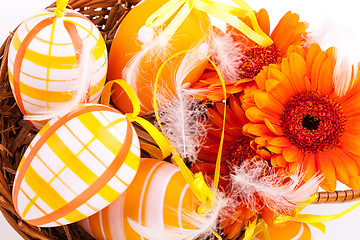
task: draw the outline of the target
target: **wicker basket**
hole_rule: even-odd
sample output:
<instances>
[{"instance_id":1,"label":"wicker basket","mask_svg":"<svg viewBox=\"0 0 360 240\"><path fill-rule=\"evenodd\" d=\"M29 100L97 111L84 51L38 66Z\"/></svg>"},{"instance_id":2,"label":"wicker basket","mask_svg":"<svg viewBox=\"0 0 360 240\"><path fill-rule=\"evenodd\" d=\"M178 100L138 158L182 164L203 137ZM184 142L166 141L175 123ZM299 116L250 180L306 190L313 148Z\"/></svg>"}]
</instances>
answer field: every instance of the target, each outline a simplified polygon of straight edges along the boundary
<instances>
[{"instance_id":1,"label":"wicker basket","mask_svg":"<svg viewBox=\"0 0 360 240\"><path fill-rule=\"evenodd\" d=\"M0 48L0 59L1 63L0 70L0 153L0 162L1 166L0 177L0 209L5 218L18 234L25 239L93 239L90 235L83 230L77 223L65 226L52 228L40 228L29 225L20 219L16 212L12 203L11 191L17 167L28 145L35 136L37 132L28 122L24 120L12 94L8 78L7 61L7 54L12 35L11 33ZM131 8L141 0L70 0L68 7L81 13L88 17L100 30L106 42L108 49L111 47L112 40L121 21ZM342 202L360 198L360 191L348 190L331 193L321 192L313 203ZM139 136L145 142L147 137L140 133ZM50 6L48 7L55 7L55 3Z\"/></svg>"}]
</instances>

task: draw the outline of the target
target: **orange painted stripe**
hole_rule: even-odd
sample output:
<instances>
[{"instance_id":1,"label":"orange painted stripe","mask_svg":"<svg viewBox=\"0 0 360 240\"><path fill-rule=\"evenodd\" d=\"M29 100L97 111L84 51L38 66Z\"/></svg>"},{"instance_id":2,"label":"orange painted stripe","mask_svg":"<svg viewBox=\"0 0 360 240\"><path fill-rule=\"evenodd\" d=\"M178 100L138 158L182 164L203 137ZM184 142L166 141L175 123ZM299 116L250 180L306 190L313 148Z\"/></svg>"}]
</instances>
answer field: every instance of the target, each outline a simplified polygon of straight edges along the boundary
<instances>
[{"instance_id":1,"label":"orange painted stripe","mask_svg":"<svg viewBox=\"0 0 360 240\"><path fill-rule=\"evenodd\" d=\"M25 53L28 47L33 39L42 29L51 24L52 24L54 18L50 17L45 19L37 24L27 35L24 39L20 46L15 58L14 63L14 71L13 75L14 89L14 94L18 104L19 108L23 114L26 114L22 101L20 87L20 74L22 62L24 58Z\"/></svg>"},{"instance_id":2,"label":"orange painted stripe","mask_svg":"<svg viewBox=\"0 0 360 240\"><path fill-rule=\"evenodd\" d=\"M30 166L32 161L40 149L49 138L51 136L63 125L67 122L76 117L82 114L93 111L109 111L118 113L118 111L110 107L102 105L90 105L92 106L87 106L74 111L65 115L56 121L52 126L48 125L37 133L41 135L40 139L36 142L30 151L26 159L22 157L18 170L18 174L14 185L13 194L13 200L15 209L20 216L18 208L18 196L21 183L24 179L25 174Z\"/></svg>"},{"instance_id":3,"label":"orange painted stripe","mask_svg":"<svg viewBox=\"0 0 360 240\"><path fill-rule=\"evenodd\" d=\"M106 240L111 240L113 239L111 235L110 225L109 216L109 208L106 208L101 211L102 223L103 232Z\"/></svg>"},{"instance_id":4,"label":"orange painted stripe","mask_svg":"<svg viewBox=\"0 0 360 240\"><path fill-rule=\"evenodd\" d=\"M98 240L105 240L102 233L100 219L100 214L98 213L95 214L89 217L88 222L89 222L89 226L91 230L91 232L94 238Z\"/></svg>"}]
</instances>

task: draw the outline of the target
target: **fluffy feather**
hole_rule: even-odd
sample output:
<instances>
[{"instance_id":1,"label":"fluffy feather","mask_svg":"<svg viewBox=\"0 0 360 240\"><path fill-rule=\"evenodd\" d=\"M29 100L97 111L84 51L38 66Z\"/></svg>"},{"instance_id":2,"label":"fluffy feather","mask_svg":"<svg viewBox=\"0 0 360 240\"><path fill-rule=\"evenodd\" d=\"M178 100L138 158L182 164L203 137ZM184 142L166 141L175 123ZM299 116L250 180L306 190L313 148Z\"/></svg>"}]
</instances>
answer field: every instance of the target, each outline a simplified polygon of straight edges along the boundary
<instances>
[{"instance_id":1,"label":"fluffy feather","mask_svg":"<svg viewBox=\"0 0 360 240\"><path fill-rule=\"evenodd\" d=\"M61 103L57 106L50 106L50 108L43 112L33 115L25 115L24 119L28 120L32 120L39 121L51 119L57 116L63 115L77 108L81 104L86 102L89 92L90 87L95 84L96 79L93 79L93 69L95 69L93 66L96 60L94 56L91 53L91 48L84 44L82 51L79 54L79 59L77 67L78 71L78 76L76 80L67 81L66 83L69 87L67 88L72 90L68 92L74 96L69 102L65 103Z\"/></svg>"},{"instance_id":2,"label":"fluffy feather","mask_svg":"<svg viewBox=\"0 0 360 240\"><path fill-rule=\"evenodd\" d=\"M138 78L146 77L147 73L141 69L141 62L161 61L165 61L169 56L170 58L169 51L172 48L169 42L171 38L164 34L163 34L161 30L156 31L155 29L144 26L140 29L138 38L142 43L141 47L142 49L141 51L135 54L127 64L122 73L123 77L132 87L137 92L137 87L136 83ZM152 88L154 86L147 86Z\"/></svg>"},{"instance_id":3,"label":"fluffy feather","mask_svg":"<svg viewBox=\"0 0 360 240\"><path fill-rule=\"evenodd\" d=\"M283 177L282 177L272 169L266 170L267 164L265 160L259 159L255 163L250 160L244 162L239 166L234 167L231 177L232 185L234 194L238 196L240 200L250 208L254 208L256 203L256 196L259 196L262 201L273 211L288 212L297 203L305 201L313 194L316 192L323 178L319 175L314 176L308 181L302 185L301 184L303 180L304 174L297 173L291 176L290 180L286 182ZM265 169L267 172L266 177L262 176Z\"/></svg>"},{"instance_id":4,"label":"fluffy feather","mask_svg":"<svg viewBox=\"0 0 360 240\"><path fill-rule=\"evenodd\" d=\"M143 237L152 240L180 240L184 239L188 240L193 239L207 239L213 235L213 231L218 234L218 219L223 216L227 213L228 205L231 201L222 194L219 191L215 192L216 200L216 205L205 214L201 214L194 212L182 212L181 217L186 221L190 223L196 227L195 229L184 229L171 226L165 226L165 229L160 229L152 228L142 225L142 224L131 219L128 219L130 226L139 234ZM178 215L177 210L172 209L175 215Z\"/></svg>"},{"instance_id":5,"label":"fluffy feather","mask_svg":"<svg viewBox=\"0 0 360 240\"><path fill-rule=\"evenodd\" d=\"M221 33L214 32L213 36L212 47L212 58L216 64L220 71L225 81L230 82L237 82L240 74L240 66L242 62L243 54L245 50L245 45L237 41L234 41L232 37L229 34L220 32Z\"/></svg>"},{"instance_id":6,"label":"fluffy feather","mask_svg":"<svg viewBox=\"0 0 360 240\"><path fill-rule=\"evenodd\" d=\"M340 96L345 95L348 90L352 88L353 84L354 73L357 73L358 69L358 64L360 61L360 52L359 39L360 35L356 35L355 31L347 27L347 25L338 23L332 20L323 18L319 20L319 24L314 24L309 29L310 33L309 36L310 42L317 41L323 50L335 46L336 62L333 75L334 86L336 93Z\"/></svg>"},{"instance_id":7,"label":"fluffy feather","mask_svg":"<svg viewBox=\"0 0 360 240\"><path fill-rule=\"evenodd\" d=\"M197 155L206 134L206 122L203 117L204 113L199 103L195 100L193 95L196 92L186 87L189 85L184 85L182 84L184 80L193 69L200 64L203 64L206 59L203 54L208 54L208 44L204 42L187 52L178 68L174 74L174 80L176 87L176 92L174 96L169 96L169 91L162 89L159 90L156 95L158 105L159 121L162 127L164 133L183 159L193 162L197 159Z\"/></svg>"}]
</instances>

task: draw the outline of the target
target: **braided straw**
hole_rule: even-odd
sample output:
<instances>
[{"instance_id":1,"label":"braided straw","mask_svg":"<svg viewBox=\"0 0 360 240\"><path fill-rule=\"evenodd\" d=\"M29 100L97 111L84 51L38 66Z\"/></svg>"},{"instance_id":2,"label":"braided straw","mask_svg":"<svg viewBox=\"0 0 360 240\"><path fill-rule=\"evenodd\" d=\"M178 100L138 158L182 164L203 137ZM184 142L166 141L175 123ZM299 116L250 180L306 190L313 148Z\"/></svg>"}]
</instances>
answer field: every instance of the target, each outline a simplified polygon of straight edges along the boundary
<instances>
[{"instance_id":1,"label":"braided straw","mask_svg":"<svg viewBox=\"0 0 360 240\"><path fill-rule=\"evenodd\" d=\"M47 228L40 228L32 226L23 221L17 214L12 203L11 190L17 167L27 147L35 136L37 132L27 121L23 120L23 116L17 106L11 90L8 74L7 63L8 50L13 34L12 32L0 47L0 154L0 210L5 218L17 233L25 240L40 239L42 240L57 239L61 240L66 239L70 240L77 239L93 240L93 238L87 233L76 223L61 227ZM132 7L141 0L69 0L67 8L75 10L88 17L99 29L102 34L109 49L118 27L123 18ZM333 193L319 192L318 197L313 203L315 204L324 203L340 203L360 198L360 190L347 190L345 191L337 191ZM141 141L146 143L155 144L150 136L138 126L137 131ZM240 231L236 238L241 238L243 231ZM56 7L55 1L50 7Z\"/></svg>"}]
</instances>

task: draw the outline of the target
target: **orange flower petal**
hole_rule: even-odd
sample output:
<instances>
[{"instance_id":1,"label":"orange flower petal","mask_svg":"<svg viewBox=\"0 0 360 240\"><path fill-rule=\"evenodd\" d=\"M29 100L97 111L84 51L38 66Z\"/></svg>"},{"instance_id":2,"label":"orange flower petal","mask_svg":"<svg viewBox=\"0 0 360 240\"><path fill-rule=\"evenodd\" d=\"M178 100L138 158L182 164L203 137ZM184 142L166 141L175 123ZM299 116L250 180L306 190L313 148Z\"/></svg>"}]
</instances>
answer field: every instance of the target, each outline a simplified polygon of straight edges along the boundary
<instances>
[{"instance_id":1,"label":"orange flower petal","mask_svg":"<svg viewBox=\"0 0 360 240\"><path fill-rule=\"evenodd\" d=\"M296 87L291 79L290 63L289 60L290 59L284 58L281 63L281 72L285 75L288 80L289 84L289 91L290 91L294 94L292 95L297 95L299 93Z\"/></svg>"},{"instance_id":2,"label":"orange flower petal","mask_svg":"<svg viewBox=\"0 0 360 240\"><path fill-rule=\"evenodd\" d=\"M245 132L255 136L265 136L272 135L270 131L267 127L266 125L262 124L245 124L243 127L243 131L245 131Z\"/></svg>"},{"instance_id":3,"label":"orange flower petal","mask_svg":"<svg viewBox=\"0 0 360 240\"><path fill-rule=\"evenodd\" d=\"M282 155L276 155L274 158L274 159L276 163L274 166L281 167L281 168L285 168L288 164L288 163L284 158Z\"/></svg>"},{"instance_id":4,"label":"orange flower petal","mask_svg":"<svg viewBox=\"0 0 360 240\"><path fill-rule=\"evenodd\" d=\"M262 110L270 113L274 113L280 115L281 115L284 109L283 105L274 98L274 97L267 93L263 92L256 92L258 93L254 93L254 100L257 106Z\"/></svg>"},{"instance_id":5,"label":"orange flower petal","mask_svg":"<svg viewBox=\"0 0 360 240\"><path fill-rule=\"evenodd\" d=\"M285 87L279 80L273 79L268 79L266 83L266 91L278 101L283 105L287 105L286 104L290 99L293 96L289 90L289 88Z\"/></svg>"},{"instance_id":6,"label":"orange flower petal","mask_svg":"<svg viewBox=\"0 0 360 240\"><path fill-rule=\"evenodd\" d=\"M284 158L287 162L294 162L298 161L301 154L299 148L293 145L290 146L284 149L282 153Z\"/></svg>"},{"instance_id":7,"label":"orange flower petal","mask_svg":"<svg viewBox=\"0 0 360 240\"><path fill-rule=\"evenodd\" d=\"M320 52L316 57L314 60L312 67L312 68L308 70L311 72L311 83L312 89L317 90L319 85L318 82L319 82L319 78L320 70L323 64L327 57L327 53L325 52Z\"/></svg>"},{"instance_id":8,"label":"orange flower petal","mask_svg":"<svg viewBox=\"0 0 360 240\"><path fill-rule=\"evenodd\" d=\"M241 106L241 105L236 99L234 96L230 96L230 101L229 99L230 107L233 112L236 117L236 118L240 123L240 125L243 125L249 122L248 118L246 116L244 111Z\"/></svg>"},{"instance_id":9,"label":"orange flower petal","mask_svg":"<svg viewBox=\"0 0 360 240\"><path fill-rule=\"evenodd\" d=\"M337 152L335 153L339 156L337 157L340 158L345 166L346 169L351 177L355 176L359 176L360 172L356 162L357 157L356 156L351 154L345 150L341 148L337 148L336 150Z\"/></svg>"},{"instance_id":10,"label":"orange flower petal","mask_svg":"<svg viewBox=\"0 0 360 240\"><path fill-rule=\"evenodd\" d=\"M268 13L266 10L267 9L261 9L257 12L256 16L258 21L258 23L260 27L263 31L265 34L269 35L270 33L270 21Z\"/></svg>"},{"instance_id":11,"label":"orange flower petal","mask_svg":"<svg viewBox=\"0 0 360 240\"><path fill-rule=\"evenodd\" d=\"M261 215L264 220L270 227L274 226L273 222L276 214L270 209L266 206L262 209L261 214Z\"/></svg>"},{"instance_id":12,"label":"orange flower petal","mask_svg":"<svg viewBox=\"0 0 360 240\"><path fill-rule=\"evenodd\" d=\"M301 155L299 159L300 159L299 161L291 162L289 164L289 170L291 173L295 173L298 172L301 166L301 162L303 161L303 155Z\"/></svg>"},{"instance_id":13,"label":"orange flower petal","mask_svg":"<svg viewBox=\"0 0 360 240\"><path fill-rule=\"evenodd\" d=\"M306 91L307 91L306 86L304 80L304 78L307 74L307 69L305 60L297 53L293 53L290 57L290 63L291 79L292 85L293 83L296 88L298 93L302 93Z\"/></svg>"},{"instance_id":14,"label":"orange flower petal","mask_svg":"<svg viewBox=\"0 0 360 240\"><path fill-rule=\"evenodd\" d=\"M247 118L253 123L260 123L264 121L264 112L261 111L258 107L254 106L255 107L249 107L251 108L247 109L245 113Z\"/></svg>"},{"instance_id":15,"label":"orange flower petal","mask_svg":"<svg viewBox=\"0 0 360 240\"><path fill-rule=\"evenodd\" d=\"M348 151L354 154L359 155L360 155L360 137L357 135L350 134L344 131L340 141L341 146Z\"/></svg>"},{"instance_id":16,"label":"orange flower petal","mask_svg":"<svg viewBox=\"0 0 360 240\"><path fill-rule=\"evenodd\" d=\"M318 84L318 90L324 95L328 95L334 90L333 79L333 75L335 64L335 59L331 57L328 57L324 62L321 67L319 75Z\"/></svg>"},{"instance_id":17,"label":"orange flower petal","mask_svg":"<svg viewBox=\"0 0 360 240\"><path fill-rule=\"evenodd\" d=\"M269 120L265 118L264 121L269 130L273 133L278 136L282 136L284 133L282 127L279 126L270 122Z\"/></svg>"},{"instance_id":18,"label":"orange flower petal","mask_svg":"<svg viewBox=\"0 0 360 240\"><path fill-rule=\"evenodd\" d=\"M302 172L306 173L305 174L304 179L304 181L308 181L310 178L316 174L317 174L317 170L318 172L315 162L315 158L314 154L310 153L306 153L305 155L304 153L304 158L302 168Z\"/></svg>"},{"instance_id":19,"label":"orange flower petal","mask_svg":"<svg viewBox=\"0 0 360 240\"><path fill-rule=\"evenodd\" d=\"M320 171L325 178L321 184L321 187L325 190L330 192L334 192L336 188L336 178L335 169L333 164L327 153L328 152L318 152L315 157L316 166Z\"/></svg>"},{"instance_id":20,"label":"orange flower petal","mask_svg":"<svg viewBox=\"0 0 360 240\"><path fill-rule=\"evenodd\" d=\"M223 125L223 115L222 115L217 111L213 109L209 108L206 111L206 113L210 121L219 128L222 129ZM225 131L230 134L232 134L231 127L229 124L225 124Z\"/></svg>"},{"instance_id":21,"label":"orange flower petal","mask_svg":"<svg viewBox=\"0 0 360 240\"><path fill-rule=\"evenodd\" d=\"M360 189L360 176L356 176L354 177L350 177L348 185L351 189L358 190Z\"/></svg>"},{"instance_id":22,"label":"orange flower petal","mask_svg":"<svg viewBox=\"0 0 360 240\"><path fill-rule=\"evenodd\" d=\"M242 126L239 121L238 121L236 116L230 108L227 108L226 111L226 124L230 126L237 126L242 127ZM225 104L223 103L217 103L215 104L215 108L219 113L223 113L224 111Z\"/></svg>"},{"instance_id":23,"label":"orange flower petal","mask_svg":"<svg viewBox=\"0 0 360 240\"><path fill-rule=\"evenodd\" d=\"M276 154L281 154L284 149L285 148L273 146L269 145L271 146L267 146L267 149L273 153Z\"/></svg>"},{"instance_id":24,"label":"orange flower petal","mask_svg":"<svg viewBox=\"0 0 360 240\"><path fill-rule=\"evenodd\" d=\"M346 168L346 166L341 158L341 153L339 153L336 149L332 149L328 151L328 156L331 160L333 164L335 171L336 178L341 182L345 184L346 185L348 185L349 181L349 174Z\"/></svg>"},{"instance_id":25,"label":"orange flower petal","mask_svg":"<svg viewBox=\"0 0 360 240\"><path fill-rule=\"evenodd\" d=\"M274 146L282 147L286 147L290 145L291 144L288 138L284 137L276 137L271 139L270 140L269 138L268 143Z\"/></svg>"},{"instance_id":26,"label":"orange flower petal","mask_svg":"<svg viewBox=\"0 0 360 240\"><path fill-rule=\"evenodd\" d=\"M306 59L306 63L308 71L309 69L310 79L312 79L311 71L313 63L315 59L321 51L321 50L320 46L316 43L312 43L309 48L307 52Z\"/></svg>"}]
</instances>

